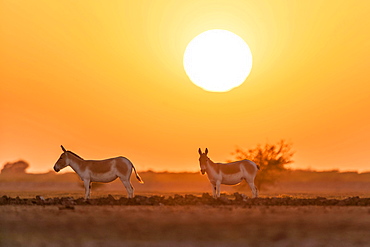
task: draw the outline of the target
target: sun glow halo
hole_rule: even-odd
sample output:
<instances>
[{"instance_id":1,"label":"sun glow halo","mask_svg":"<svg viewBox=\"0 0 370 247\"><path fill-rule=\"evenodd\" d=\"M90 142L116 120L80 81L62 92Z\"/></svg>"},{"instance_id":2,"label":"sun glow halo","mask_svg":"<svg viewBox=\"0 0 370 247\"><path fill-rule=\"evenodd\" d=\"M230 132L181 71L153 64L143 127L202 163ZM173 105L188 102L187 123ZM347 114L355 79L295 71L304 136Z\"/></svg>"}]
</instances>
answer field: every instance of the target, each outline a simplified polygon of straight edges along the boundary
<instances>
[{"instance_id":1,"label":"sun glow halo","mask_svg":"<svg viewBox=\"0 0 370 247\"><path fill-rule=\"evenodd\" d=\"M183 60L185 72L193 83L207 91L216 92L225 92L241 85L249 75L252 67L252 55L248 46L242 38L235 34L226 30L215 29L203 32L194 38L188 45L185 51Z\"/></svg>"}]
</instances>

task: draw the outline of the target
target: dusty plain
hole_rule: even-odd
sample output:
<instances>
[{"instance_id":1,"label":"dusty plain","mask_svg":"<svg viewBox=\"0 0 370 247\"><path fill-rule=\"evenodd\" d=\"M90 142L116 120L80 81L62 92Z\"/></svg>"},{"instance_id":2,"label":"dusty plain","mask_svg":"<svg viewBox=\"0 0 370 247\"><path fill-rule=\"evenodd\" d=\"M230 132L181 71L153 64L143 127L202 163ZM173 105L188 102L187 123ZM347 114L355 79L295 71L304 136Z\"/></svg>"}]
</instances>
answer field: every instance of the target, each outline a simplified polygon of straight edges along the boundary
<instances>
[{"instance_id":1,"label":"dusty plain","mask_svg":"<svg viewBox=\"0 0 370 247\"><path fill-rule=\"evenodd\" d=\"M295 171L288 174L268 190L262 190L258 200L250 199L251 194L249 188L222 186L223 193L221 200L213 200L210 196L211 189L207 178L198 174L140 173L146 184L142 185L133 180L137 196L132 200L128 200L123 185L118 181L104 185L93 186L91 199L88 203L83 200L84 190L78 178L73 174L26 174L18 177L0 175L0 246L86 246L90 247L101 246L107 247L114 246L240 246L246 247L251 246L301 246L305 247L330 246L369 246L370 240L370 174L327 172L323 173Z\"/></svg>"},{"instance_id":2,"label":"dusty plain","mask_svg":"<svg viewBox=\"0 0 370 247\"><path fill-rule=\"evenodd\" d=\"M66 197L54 205L44 205L32 204L28 205L10 204L0 206L0 246L262 246L368 246L370 239L370 206L293 206L289 205L267 206L262 203L229 205L223 202L193 205L106 205L98 205L86 204L82 205L63 203L63 201L78 201L72 198ZM102 198L95 197L95 201L109 200L109 197ZM291 201L297 198L276 198L283 200ZM30 198L26 200L35 201L41 198ZM271 200L262 198L261 202ZM323 198L319 198L315 200L329 200ZM112 198L116 203L120 200Z\"/></svg>"}]
</instances>

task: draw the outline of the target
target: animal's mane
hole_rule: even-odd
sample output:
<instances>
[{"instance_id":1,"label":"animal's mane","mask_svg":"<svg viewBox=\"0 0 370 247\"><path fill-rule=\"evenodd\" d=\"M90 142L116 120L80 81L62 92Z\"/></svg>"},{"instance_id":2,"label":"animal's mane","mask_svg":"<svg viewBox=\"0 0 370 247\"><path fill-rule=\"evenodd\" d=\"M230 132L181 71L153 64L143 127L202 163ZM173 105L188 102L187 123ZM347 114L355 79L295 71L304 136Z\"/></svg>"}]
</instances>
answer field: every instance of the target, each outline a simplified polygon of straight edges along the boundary
<instances>
[{"instance_id":1,"label":"animal's mane","mask_svg":"<svg viewBox=\"0 0 370 247\"><path fill-rule=\"evenodd\" d=\"M75 153L71 151L66 151L69 153L70 153L78 158L82 160L84 160L84 159Z\"/></svg>"}]
</instances>

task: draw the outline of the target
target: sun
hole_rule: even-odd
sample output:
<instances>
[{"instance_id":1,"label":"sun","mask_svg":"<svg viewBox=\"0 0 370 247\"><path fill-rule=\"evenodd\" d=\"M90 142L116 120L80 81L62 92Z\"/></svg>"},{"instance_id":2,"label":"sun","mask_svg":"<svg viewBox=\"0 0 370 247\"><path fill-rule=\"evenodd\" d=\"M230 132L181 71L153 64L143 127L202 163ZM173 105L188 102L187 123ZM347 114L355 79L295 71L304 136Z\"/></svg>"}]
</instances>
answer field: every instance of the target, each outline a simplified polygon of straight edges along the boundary
<instances>
[{"instance_id":1,"label":"sun","mask_svg":"<svg viewBox=\"0 0 370 247\"><path fill-rule=\"evenodd\" d=\"M252 66L252 55L249 47L243 39L232 32L225 30L216 29L206 31L193 38L187 46L184 54L183 63L185 71L188 76L193 83L207 91L216 92L226 92L241 85L246 79L250 73Z\"/></svg>"}]
</instances>

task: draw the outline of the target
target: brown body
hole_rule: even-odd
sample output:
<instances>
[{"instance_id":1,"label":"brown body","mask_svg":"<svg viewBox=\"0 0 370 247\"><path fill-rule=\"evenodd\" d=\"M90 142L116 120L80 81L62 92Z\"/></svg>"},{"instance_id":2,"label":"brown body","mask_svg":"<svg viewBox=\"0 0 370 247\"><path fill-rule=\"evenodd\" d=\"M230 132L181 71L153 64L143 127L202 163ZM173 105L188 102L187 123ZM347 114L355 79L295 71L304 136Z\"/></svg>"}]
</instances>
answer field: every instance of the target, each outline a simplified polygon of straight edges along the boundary
<instances>
[{"instance_id":1,"label":"brown body","mask_svg":"<svg viewBox=\"0 0 370 247\"><path fill-rule=\"evenodd\" d=\"M132 170L134 170L136 177L140 183L143 183L131 161L124 157L119 157L102 160L85 160L79 156L74 153L70 151L65 150L63 146L62 147L63 152L62 154L54 166L54 170L58 172L66 166L70 166L80 177L83 182L84 180L85 192L85 199L89 199L90 195L91 182L110 182L118 178L119 178L124 185L128 193L128 197L133 197L133 188L130 181Z\"/></svg>"},{"instance_id":2,"label":"brown body","mask_svg":"<svg viewBox=\"0 0 370 247\"><path fill-rule=\"evenodd\" d=\"M258 170L259 170L259 166L252 161L248 160L244 160L228 163L215 163L208 158L208 149L205 150L205 153L202 153L201 149L199 149L200 158L199 158L202 175L203 174L207 173L208 178L212 184L213 192L214 197L220 197L220 184L231 185L235 185L239 183L244 180L248 183L252 191L253 197L258 197L258 190L254 184L254 180Z\"/></svg>"}]
</instances>

